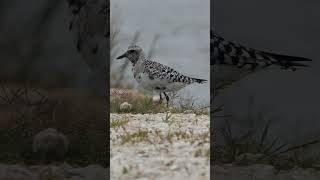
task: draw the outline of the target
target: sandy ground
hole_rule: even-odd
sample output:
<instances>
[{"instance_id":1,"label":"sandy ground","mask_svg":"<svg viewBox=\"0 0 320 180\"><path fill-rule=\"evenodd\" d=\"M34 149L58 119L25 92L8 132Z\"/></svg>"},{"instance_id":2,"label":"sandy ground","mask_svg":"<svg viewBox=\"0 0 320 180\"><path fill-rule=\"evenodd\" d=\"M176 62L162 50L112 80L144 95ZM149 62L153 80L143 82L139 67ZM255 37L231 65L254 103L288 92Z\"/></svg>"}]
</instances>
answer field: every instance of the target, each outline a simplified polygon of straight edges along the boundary
<instances>
[{"instance_id":1,"label":"sandy ground","mask_svg":"<svg viewBox=\"0 0 320 180\"><path fill-rule=\"evenodd\" d=\"M185 179L200 180L209 178L210 171L209 166L209 129L210 125L209 116L205 115L185 114L180 114L160 113L158 114L111 114L111 137L110 141L111 147L111 164L110 175L112 180L142 179L155 180L161 179L165 180L169 179L174 180Z\"/></svg>"},{"instance_id":2,"label":"sandy ground","mask_svg":"<svg viewBox=\"0 0 320 180\"><path fill-rule=\"evenodd\" d=\"M161 113L157 114L111 114L111 161L110 176L112 180L129 180L133 179L148 180L207 180L211 177L216 180L268 180L272 179L277 180L316 180L320 179L320 171L316 169L304 169L297 167L288 171L281 170L277 170L272 166L265 164L255 164L247 166L241 166L230 164L213 165L211 175L210 176L209 154L209 129L210 123L208 115L182 114L176 114Z\"/></svg>"},{"instance_id":3,"label":"sandy ground","mask_svg":"<svg viewBox=\"0 0 320 180\"><path fill-rule=\"evenodd\" d=\"M286 171L282 170L280 171L276 170L273 166L262 164L256 164L248 166L238 166L230 164L226 164L222 165L214 165L212 168L212 173L211 175L213 179L218 180L320 180L320 171L313 169L304 169L297 167L293 169Z\"/></svg>"}]
</instances>

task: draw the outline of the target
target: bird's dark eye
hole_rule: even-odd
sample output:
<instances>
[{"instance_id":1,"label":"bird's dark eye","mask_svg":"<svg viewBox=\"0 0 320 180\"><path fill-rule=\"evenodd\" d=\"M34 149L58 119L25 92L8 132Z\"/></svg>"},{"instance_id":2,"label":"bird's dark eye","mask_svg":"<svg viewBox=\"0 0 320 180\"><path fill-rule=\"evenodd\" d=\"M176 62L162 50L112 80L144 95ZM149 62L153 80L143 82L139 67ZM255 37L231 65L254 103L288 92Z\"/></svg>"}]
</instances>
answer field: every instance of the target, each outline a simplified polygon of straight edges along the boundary
<instances>
[{"instance_id":1,"label":"bird's dark eye","mask_svg":"<svg viewBox=\"0 0 320 180\"><path fill-rule=\"evenodd\" d=\"M129 53L133 53L135 51L133 50L128 50Z\"/></svg>"}]
</instances>

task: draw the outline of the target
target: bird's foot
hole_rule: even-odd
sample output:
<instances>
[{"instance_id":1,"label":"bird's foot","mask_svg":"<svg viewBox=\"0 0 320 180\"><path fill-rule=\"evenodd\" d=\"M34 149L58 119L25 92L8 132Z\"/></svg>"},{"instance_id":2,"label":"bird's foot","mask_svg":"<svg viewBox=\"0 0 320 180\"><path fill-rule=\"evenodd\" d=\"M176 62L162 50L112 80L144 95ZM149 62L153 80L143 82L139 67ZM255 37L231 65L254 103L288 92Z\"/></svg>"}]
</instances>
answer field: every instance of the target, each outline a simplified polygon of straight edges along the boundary
<instances>
[{"instance_id":1,"label":"bird's foot","mask_svg":"<svg viewBox=\"0 0 320 180\"><path fill-rule=\"evenodd\" d=\"M163 99L158 99L160 100L154 100L153 103L155 105L161 105L163 103Z\"/></svg>"},{"instance_id":2,"label":"bird's foot","mask_svg":"<svg viewBox=\"0 0 320 180\"><path fill-rule=\"evenodd\" d=\"M157 105L161 105L163 101L161 98L160 100L156 102Z\"/></svg>"},{"instance_id":3,"label":"bird's foot","mask_svg":"<svg viewBox=\"0 0 320 180\"><path fill-rule=\"evenodd\" d=\"M161 93L159 95L159 100L158 102L157 100L155 104L157 105L161 105L163 101L163 99Z\"/></svg>"}]
</instances>

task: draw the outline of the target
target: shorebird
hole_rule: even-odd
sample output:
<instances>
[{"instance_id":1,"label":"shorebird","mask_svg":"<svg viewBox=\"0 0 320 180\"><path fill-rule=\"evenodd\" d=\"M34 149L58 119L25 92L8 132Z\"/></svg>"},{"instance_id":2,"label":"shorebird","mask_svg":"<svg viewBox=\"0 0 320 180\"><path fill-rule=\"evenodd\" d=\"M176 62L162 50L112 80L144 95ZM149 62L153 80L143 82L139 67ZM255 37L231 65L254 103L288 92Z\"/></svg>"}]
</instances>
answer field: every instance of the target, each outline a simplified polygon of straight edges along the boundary
<instances>
[{"instance_id":1,"label":"shorebird","mask_svg":"<svg viewBox=\"0 0 320 180\"><path fill-rule=\"evenodd\" d=\"M210 67L212 78L211 77L213 89L218 88L227 81L237 81L245 76L254 72L260 71L272 66L276 67L280 67L282 69L290 69L293 71L300 67L308 67L308 65L303 63L313 60L307 58L294 56L283 55L259 50L247 47L237 43L229 41L225 39L212 30L210 30Z\"/></svg>"},{"instance_id":2,"label":"shorebird","mask_svg":"<svg viewBox=\"0 0 320 180\"><path fill-rule=\"evenodd\" d=\"M279 67L282 69L288 69L294 71L298 69L296 68L308 67L308 65L303 63L313 60L307 58L294 56L283 55L259 50L243 46L243 45L233 42L227 40L212 30L210 30L210 65L211 83L214 87L210 89L211 93L211 97L210 102L212 104L216 95L216 90L222 89L226 86L230 85L229 81L232 82L237 81L247 75L251 73L257 72L259 70L264 70L268 67L272 66Z\"/></svg>"},{"instance_id":3,"label":"shorebird","mask_svg":"<svg viewBox=\"0 0 320 180\"><path fill-rule=\"evenodd\" d=\"M152 61L146 58L143 49L137 45L130 45L125 53L116 58L118 59L127 58L131 62L132 66L132 70L134 78L139 84L143 88L147 90L152 91L159 93L160 99L160 104L163 99L161 94L164 94L167 102L167 108L169 104L169 97L167 92L172 92L177 91L192 83L199 83L201 84L207 82L207 80L190 77L182 74L170 67L162 64L158 62Z\"/></svg>"}]
</instances>

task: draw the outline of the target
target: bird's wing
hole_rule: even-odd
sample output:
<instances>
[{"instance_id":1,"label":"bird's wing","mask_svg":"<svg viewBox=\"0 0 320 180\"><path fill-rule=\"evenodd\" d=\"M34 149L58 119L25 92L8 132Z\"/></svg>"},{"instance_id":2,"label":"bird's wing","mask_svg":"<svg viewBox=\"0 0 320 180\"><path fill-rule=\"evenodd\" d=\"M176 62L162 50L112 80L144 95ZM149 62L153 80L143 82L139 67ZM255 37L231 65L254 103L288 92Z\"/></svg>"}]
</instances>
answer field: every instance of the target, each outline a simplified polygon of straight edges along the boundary
<instances>
[{"instance_id":1,"label":"bird's wing","mask_svg":"<svg viewBox=\"0 0 320 180\"><path fill-rule=\"evenodd\" d=\"M169 82L178 82L185 83L189 84L194 82L194 78L189 77L182 74L178 72L172 68L168 66L162 64L155 61L145 61L144 64L145 68L144 69L144 73L147 73L151 79L160 79L165 80Z\"/></svg>"},{"instance_id":2,"label":"bird's wing","mask_svg":"<svg viewBox=\"0 0 320 180\"><path fill-rule=\"evenodd\" d=\"M222 37L217 34L212 30L210 31L211 61L211 65L220 64L231 65L239 67L243 67L250 64L251 69L254 70L258 67L266 67L271 65L275 65L279 66L284 69L290 69L294 70L298 67L304 67L309 66L301 62L311 61L311 59L300 57L283 55L272 53L262 51L246 47L240 44L234 43L226 40Z\"/></svg>"}]
</instances>

